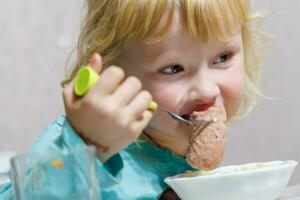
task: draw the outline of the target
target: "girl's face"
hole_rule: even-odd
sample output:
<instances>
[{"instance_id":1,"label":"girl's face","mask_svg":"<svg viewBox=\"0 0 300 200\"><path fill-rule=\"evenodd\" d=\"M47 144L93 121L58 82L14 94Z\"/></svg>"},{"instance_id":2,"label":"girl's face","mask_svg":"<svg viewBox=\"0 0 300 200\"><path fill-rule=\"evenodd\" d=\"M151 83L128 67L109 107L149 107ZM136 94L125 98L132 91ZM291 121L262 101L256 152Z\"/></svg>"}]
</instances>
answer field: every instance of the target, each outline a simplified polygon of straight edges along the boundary
<instances>
[{"instance_id":1,"label":"girl's face","mask_svg":"<svg viewBox=\"0 0 300 200\"><path fill-rule=\"evenodd\" d=\"M236 33L228 42L224 43L216 40L209 43L203 43L188 33L184 28L182 19L179 13L175 12L172 26L167 36L161 42L149 44L143 41L138 42L126 49L121 55L121 66L125 71L127 75L133 75L139 78L143 84L143 88L151 92L153 99L157 102L160 107L180 115L189 114L195 110L200 111L205 110L209 107L214 105L216 101L220 101L224 104L227 114L227 118L232 117L239 107L243 96L244 82L244 61L242 37L240 32ZM145 131L155 142L161 146L168 148L178 155L185 156L187 149L190 136L190 128L186 124L173 120L167 114L157 111Z\"/></svg>"}]
</instances>

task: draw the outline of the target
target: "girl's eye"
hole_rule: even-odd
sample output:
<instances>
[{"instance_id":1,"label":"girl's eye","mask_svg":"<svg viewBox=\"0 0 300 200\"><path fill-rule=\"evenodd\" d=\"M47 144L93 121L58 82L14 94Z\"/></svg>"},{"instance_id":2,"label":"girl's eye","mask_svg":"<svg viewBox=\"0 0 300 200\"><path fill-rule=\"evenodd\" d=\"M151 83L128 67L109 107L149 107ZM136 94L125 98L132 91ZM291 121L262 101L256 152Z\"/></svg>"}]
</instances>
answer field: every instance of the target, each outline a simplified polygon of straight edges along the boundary
<instances>
[{"instance_id":1,"label":"girl's eye","mask_svg":"<svg viewBox=\"0 0 300 200\"><path fill-rule=\"evenodd\" d=\"M232 56L232 54L230 53L225 53L217 57L217 59L212 63L215 64L222 64L228 62L228 61Z\"/></svg>"},{"instance_id":2,"label":"girl's eye","mask_svg":"<svg viewBox=\"0 0 300 200\"><path fill-rule=\"evenodd\" d=\"M173 74L178 73L184 70L184 69L181 65L177 64L170 66L165 68L159 71L165 74Z\"/></svg>"}]
</instances>

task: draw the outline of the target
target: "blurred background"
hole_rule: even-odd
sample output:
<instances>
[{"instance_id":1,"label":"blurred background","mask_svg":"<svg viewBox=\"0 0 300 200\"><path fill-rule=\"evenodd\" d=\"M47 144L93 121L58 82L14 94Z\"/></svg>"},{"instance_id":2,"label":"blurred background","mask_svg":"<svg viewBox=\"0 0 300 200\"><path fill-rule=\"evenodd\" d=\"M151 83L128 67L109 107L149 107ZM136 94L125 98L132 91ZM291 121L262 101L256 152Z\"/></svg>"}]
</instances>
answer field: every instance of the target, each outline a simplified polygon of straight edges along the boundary
<instances>
[{"instance_id":1,"label":"blurred background","mask_svg":"<svg viewBox=\"0 0 300 200\"><path fill-rule=\"evenodd\" d=\"M80 22L84 13L83 9L83 0L63 0L59 1L37 0L0 0L0 121L0 152L24 153L28 151L46 127L56 118L64 112L60 83L65 77L65 66L68 55L75 46L79 32ZM300 161L299 103L300 67L297 59L300 54L300 11L300 1L294 0L256 0L254 6L254 10L266 13L266 18L263 24L263 28L275 37L270 39L269 55L264 59L262 90L266 96L274 97L274 99L266 99L260 98L252 114L230 127L228 147L222 165L227 165L261 161L282 160L295 160ZM300 184L300 166L297 166L289 185Z\"/></svg>"}]
</instances>

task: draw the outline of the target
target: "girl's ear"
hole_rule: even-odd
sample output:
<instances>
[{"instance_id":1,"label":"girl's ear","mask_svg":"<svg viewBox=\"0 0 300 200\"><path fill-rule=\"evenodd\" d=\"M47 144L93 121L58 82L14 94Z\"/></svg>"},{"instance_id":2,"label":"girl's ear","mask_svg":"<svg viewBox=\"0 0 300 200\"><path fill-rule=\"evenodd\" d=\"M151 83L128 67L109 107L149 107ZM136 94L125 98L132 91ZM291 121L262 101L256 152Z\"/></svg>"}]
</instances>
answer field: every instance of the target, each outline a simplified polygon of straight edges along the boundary
<instances>
[{"instance_id":1,"label":"girl's ear","mask_svg":"<svg viewBox=\"0 0 300 200\"><path fill-rule=\"evenodd\" d=\"M100 55L101 54L95 53L94 53L91 58L90 63L91 64L89 64L92 69L93 67L93 71L94 69L99 75L102 69L102 59Z\"/></svg>"}]
</instances>

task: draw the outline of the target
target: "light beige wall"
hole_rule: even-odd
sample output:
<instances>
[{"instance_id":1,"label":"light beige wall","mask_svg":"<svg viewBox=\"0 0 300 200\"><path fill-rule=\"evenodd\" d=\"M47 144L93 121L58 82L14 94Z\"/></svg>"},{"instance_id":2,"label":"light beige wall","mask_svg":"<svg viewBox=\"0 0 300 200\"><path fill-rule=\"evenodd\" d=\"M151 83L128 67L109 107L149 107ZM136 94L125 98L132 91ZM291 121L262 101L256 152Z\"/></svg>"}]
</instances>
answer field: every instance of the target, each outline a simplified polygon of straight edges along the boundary
<instances>
[{"instance_id":1,"label":"light beige wall","mask_svg":"<svg viewBox=\"0 0 300 200\"><path fill-rule=\"evenodd\" d=\"M0 69L1 90L0 101L0 149L12 149L18 152L23 152L30 148L37 137L48 124L63 112L63 107L61 95L60 81L64 78L64 67L67 56L75 44L79 27L79 16L82 5L82 0L65 0L61 1L35 0L0 0Z\"/></svg>"},{"instance_id":2,"label":"light beige wall","mask_svg":"<svg viewBox=\"0 0 300 200\"><path fill-rule=\"evenodd\" d=\"M82 0L65 0L61 1L35 0L0 0L0 7L0 125L0 150L12 150L18 153L28 151L36 139L48 125L53 120L63 112L63 107L59 83L64 77L64 65L68 54L74 45L78 34L79 20L81 14ZM256 0L256 7L263 11L268 10L265 26L266 30L276 36L272 41L272 51L266 60L263 71L263 88L264 94L278 98L274 100L260 99L256 108L250 116L232 126L230 130L228 147L223 164L236 164L248 162L291 159L300 160L299 147L300 136L299 131L299 104L300 68L299 64L300 46L300 1L294 0ZM300 168L298 167L292 179L291 184L300 183Z\"/></svg>"}]
</instances>

